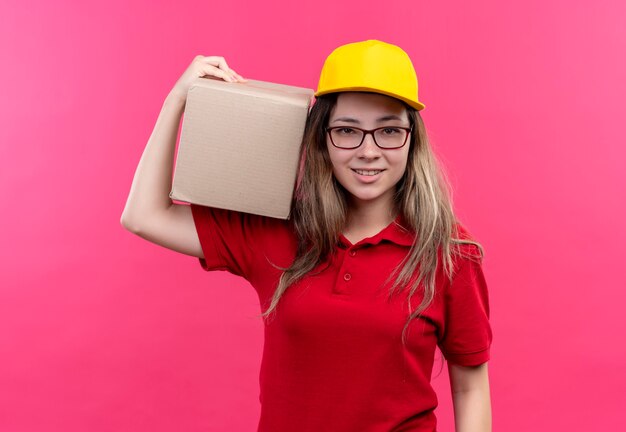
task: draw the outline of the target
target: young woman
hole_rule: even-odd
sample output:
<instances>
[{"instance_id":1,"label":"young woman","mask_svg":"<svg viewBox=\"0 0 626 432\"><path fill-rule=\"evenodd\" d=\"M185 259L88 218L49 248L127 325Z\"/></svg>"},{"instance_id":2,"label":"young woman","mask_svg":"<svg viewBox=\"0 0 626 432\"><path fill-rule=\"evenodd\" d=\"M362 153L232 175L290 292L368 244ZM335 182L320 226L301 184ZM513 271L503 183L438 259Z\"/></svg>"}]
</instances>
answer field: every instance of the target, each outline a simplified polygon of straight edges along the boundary
<instances>
[{"instance_id":1,"label":"young woman","mask_svg":"<svg viewBox=\"0 0 626 432\"><path fill-rule=\"evenodd\" d=\"M294 196L291 218L287 221L196 205L174 205L169 198L174 147L188 89L193 78L210 75L234 82L246 81L220 57L197 56L170 92L139 164L122 218L123 227L150 241L198 258L204 270L226 270L246 278L257 291L265 323L265 343L260 376L262 410L258 431L373 431L435 431L437 398L429 382L437 345L448 362L457 431L491 431L491 414L487 362L492 338L487 289L481 268L482 249L455 218L443 177L430 147L419 111L425 107L418 99L416 75L408 55L397 46L372 40L340 46L328 57L322 70L315 102L308 116L302 147L303 171Z\"/></svg>"}]
</instances>

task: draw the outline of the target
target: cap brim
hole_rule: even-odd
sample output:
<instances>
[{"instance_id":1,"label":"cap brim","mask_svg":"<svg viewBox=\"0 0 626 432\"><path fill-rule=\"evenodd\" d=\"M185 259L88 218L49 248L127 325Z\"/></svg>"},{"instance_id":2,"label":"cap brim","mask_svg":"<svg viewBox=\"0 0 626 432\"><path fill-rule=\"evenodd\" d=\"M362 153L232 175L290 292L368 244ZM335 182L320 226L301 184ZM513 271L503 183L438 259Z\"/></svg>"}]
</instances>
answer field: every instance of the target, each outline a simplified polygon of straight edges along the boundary
<instances>
[{"instance_id":1,"label":"cap brim","mask_svg":"<svg viewBox=\"0 0 626 432\"><path fill-rule=\"evenodd\" d=\"M315 97L321 96L326 94L344 92L348 92L352 91L357 92L365 92L376 93L386 95L400 100L404 102L418 111L424 109L425 105L420 102L411 100L391 92L382 91L382 90L365 87L346 87L342 88L331 89L314 93Z\"/></svg>"}]
</instances>

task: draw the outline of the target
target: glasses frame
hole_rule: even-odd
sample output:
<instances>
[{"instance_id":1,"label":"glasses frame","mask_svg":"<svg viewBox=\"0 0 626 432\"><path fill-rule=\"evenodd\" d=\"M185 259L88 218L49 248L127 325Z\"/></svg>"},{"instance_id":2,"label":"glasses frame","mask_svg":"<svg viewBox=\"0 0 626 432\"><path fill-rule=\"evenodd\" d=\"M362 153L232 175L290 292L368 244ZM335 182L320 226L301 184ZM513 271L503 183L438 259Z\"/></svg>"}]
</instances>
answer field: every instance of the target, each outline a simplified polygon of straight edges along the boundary
<instances>
[{"instance_id":1,"label":"glasses frame","mask_svg":"<svg viewBox=\"0 0 626 432\"><path fill-rule=\"evenodd\" d=\"M360 147L363 143L367 135L371 134L374 142L376 146L384 150L390 150L402 148L406 143L409 137L413 130L413 124L409 127L393 126L384 126L369 130L356 127L352 126L342 126L326 127L326 132L330 138L332 145L337 148L342 149L351 150ZM407 132L404 142L400 146L390 147L383 147L378 144L375 137L374 133L379 130L389 128L402 129ZM353 147L341 147L336 145L333 141L331 131L335 129L341 129L343 128L348 128L358 130L362 132L363 134L361 141L359 144Z\"/></svg>"}]
</instances>

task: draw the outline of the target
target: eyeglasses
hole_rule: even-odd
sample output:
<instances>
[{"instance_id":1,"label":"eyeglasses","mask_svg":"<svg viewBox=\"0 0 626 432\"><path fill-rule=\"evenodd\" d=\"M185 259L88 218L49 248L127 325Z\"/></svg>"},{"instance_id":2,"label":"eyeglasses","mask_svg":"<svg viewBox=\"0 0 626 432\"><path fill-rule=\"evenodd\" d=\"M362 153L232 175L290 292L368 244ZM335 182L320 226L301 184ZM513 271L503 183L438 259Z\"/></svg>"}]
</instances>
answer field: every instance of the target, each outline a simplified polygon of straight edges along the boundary
<instances>
[{"instance_id":1,"label":"eyeglasses","mask_svg":"<svg viewBox=\"0 0 626 432\"><path fill-rule=\"evenodd\" d=\"M325 128L330 137L333 146L343 149L354 149L359 147L364 141L366 135L372 134L375 143L379 148L386 149L396 149L404 146L410 133L412 132L413 127L407 128L408 127L386 126L370 130L367 130L351 126L338 126Z\"/></svg>"}]
</instances>

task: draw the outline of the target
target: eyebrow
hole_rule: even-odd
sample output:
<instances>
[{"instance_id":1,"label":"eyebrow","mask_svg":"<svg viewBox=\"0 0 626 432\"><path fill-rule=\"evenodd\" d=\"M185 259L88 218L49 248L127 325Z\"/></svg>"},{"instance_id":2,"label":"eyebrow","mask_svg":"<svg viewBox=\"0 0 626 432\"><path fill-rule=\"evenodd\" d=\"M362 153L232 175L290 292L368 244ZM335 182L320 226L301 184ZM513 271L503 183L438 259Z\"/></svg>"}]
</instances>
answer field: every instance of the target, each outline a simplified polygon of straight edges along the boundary
<instances>
[{"instance_id":1,"label":"eyebrow","mask_svg":"<svg viewBox=\"0 0 626 432\"><path fill-rule=\"evenodd\" d=\"M356 119L349 117L339 117L339 118L332 120L331 124L332 123L340 121L349 123L360 124L360 121ZM391 120L398 120L402 121L403 119L400 117L396 115L386 115L388 116L384 116L377 119L376 122L379 123Z\"/></svg>"}]
</instances>

